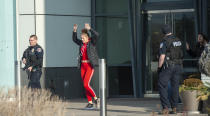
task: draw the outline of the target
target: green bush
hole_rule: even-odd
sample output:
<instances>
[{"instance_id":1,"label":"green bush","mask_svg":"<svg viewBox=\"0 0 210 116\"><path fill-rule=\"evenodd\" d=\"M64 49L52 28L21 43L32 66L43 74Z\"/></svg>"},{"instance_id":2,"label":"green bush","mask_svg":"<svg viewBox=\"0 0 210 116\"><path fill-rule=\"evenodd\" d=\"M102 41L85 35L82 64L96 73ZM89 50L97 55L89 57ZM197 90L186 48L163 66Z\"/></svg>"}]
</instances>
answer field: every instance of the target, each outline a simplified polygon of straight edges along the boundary
<instances>
[{"instance_id":1,"label":"green bush","mask_svg":"<svg viewBox=\"0 0 210 116\"><path fill-rule=\"evenodd\" d=\"M207 100L209 95L210 95L210 88L206 86L202 83L200 79L194 78L188 78L190 79L185 79L183 84L179 87L179 92L185 91L187 90L194 91L192 90L197 90L197 95L198 93L197 100Z\"/></svg>"}]
</instances>

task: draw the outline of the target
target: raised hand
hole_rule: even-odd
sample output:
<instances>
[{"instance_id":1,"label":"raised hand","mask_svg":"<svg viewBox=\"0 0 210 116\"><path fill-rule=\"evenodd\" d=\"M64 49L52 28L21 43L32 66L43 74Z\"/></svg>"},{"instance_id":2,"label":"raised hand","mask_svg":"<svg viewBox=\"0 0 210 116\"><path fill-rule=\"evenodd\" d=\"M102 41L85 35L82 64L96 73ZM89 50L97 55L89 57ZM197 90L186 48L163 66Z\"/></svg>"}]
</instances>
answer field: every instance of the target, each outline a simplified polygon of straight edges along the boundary
<instances>
[{"instance_id":1,"label":"raised hand","mask_svg":"<svg viewBox=\"0 0 210 116\"><path fill-rule=\"evenodd\" d=\"M90 30L91 28L89 24L87 23L85 23L85 29Z\"/></svg>"},{"instance_id":2,"label":"raised hand","mask_svg":"<svg viewBox=\"0 0 210 116\"><path fill-rule=\"evenodd\" d=\"M26 59L24 57L22 61L24 65L25 63L26 65Z\"/></svg>"},{"instance_id":3,"label":"raised hand","mask_svg":"<svg viewBox=\"0 0 210 116\"><path fill-rule=\"evenodd\" d=\"M188 43L186 43L186 49L189 50L190 48Z\"/></svg>"},{"instance_id":4,"label":"raised hand","mask_svg":"<svg viewBox=\"0 0 210 116\"><path fill-rule=\"evenodd\" d=\"M28 69L31 73L32 70L32 67L31 65Z\"/></svg>"},{"instance_id":5,"label":"raised hand","mask_svg":"<svg viewBox=\"0 0 210 116\"><path fill-rule=\"evenodd\" d=\"M74 24L73 31L76 32L77 32L78 25L76 24Z\"/></svg>"}]
</instances>

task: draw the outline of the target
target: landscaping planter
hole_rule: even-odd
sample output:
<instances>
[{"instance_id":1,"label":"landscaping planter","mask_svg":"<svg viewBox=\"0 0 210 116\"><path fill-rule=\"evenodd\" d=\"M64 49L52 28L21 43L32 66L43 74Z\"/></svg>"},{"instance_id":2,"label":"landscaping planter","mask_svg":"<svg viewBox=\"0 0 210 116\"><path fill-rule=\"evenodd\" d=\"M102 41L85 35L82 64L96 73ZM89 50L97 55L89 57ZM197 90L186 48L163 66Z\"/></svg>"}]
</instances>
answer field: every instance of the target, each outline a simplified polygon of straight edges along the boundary
<instances>
[{"instance_id":1,"label":"landscaping planter","mask_svg":"<svg viewBox=\"0 0 210 116\"><path fill-rule=\"evenodd\" d=\"M187 91L183 91L180 93L181 99L183 103L183 111L185 111L189 114L199 114L200 112L198 110L199 101L195 99L197 99L197 91L195 90L191 91L193 90L185 90Z\"/></svg>"}]
</instances>

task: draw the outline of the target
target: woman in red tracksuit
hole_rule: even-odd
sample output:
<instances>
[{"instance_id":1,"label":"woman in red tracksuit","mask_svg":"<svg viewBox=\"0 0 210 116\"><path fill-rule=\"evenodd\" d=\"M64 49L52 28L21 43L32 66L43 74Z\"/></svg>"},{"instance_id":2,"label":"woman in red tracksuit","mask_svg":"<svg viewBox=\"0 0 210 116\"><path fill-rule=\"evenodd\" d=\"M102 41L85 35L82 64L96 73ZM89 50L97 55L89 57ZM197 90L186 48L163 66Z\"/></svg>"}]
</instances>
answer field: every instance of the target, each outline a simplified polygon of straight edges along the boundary
<instances>
[{"instance_id":1,"label":"woman in red tracksuit","mask_svg":"<svg viewBox=\"0 0 210 116\"><path fill-rule=\"evenodd\" d=\"M94 102L97 108L98 103L98 99L93 89L91 88L90 83L92 77L94 72L94 67L98 65L98 56L96 50L96 41L98 37L98 33L92 29L91 28L89 24L85 24L85 28L83 30L82 28L81 40L77 38L77 28L78 28L77 24L74 24L73 31L73 40L76 44L80 46L79 52L78 63L81 70L81 75L83 82L84 87L86 92L86 96L88 100L88 103L86 107L88 109L92 109L93 107L92 97L93 99L94 97ZM92 32L91 33L91 38L89 35L88 31Z\"/></svg>"}]
</instances>

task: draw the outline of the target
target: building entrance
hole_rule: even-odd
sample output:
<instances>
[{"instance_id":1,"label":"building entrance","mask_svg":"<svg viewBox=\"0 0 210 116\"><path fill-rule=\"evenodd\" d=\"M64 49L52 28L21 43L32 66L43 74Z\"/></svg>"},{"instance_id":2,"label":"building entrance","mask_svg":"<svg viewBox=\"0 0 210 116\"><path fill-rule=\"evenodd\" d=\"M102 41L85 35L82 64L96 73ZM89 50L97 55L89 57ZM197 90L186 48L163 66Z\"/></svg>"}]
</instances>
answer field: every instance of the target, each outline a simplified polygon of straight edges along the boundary
<instances>
[{"instance_id":1,"label":"building entrance","mask_svg":"<svg viewBox=\"0 0 210 116\"><path fill-rule=\"evenodd\" d=\"M197 34L196 27L196 20L195 16L194 9L177 9L175 10L152 10L144 12L143 11L144 21L144 26L143 30L145 34L144 37L144 43L145 43L143 48L145 48L144 53L145 51L144 61L145 59L145 75L144 73L145 94L154 94L158 93L158 89L157 84L158 76L157 72L158 62L159 49L160 43L164 35L163 35L161 31L161 27L165 24L169 24L172 28L172 32L184 42L184 49L183 49L185 54L184 59L186 61L192 61L195 59L190 58L186 52L185 48L185 44L188 43L192 46L195 45L196 41L196 32ZM188 67L185 67L185 71L192 71L192 73L194 69L190 70L192 68Z\"/></svg>"}]
</instances>

